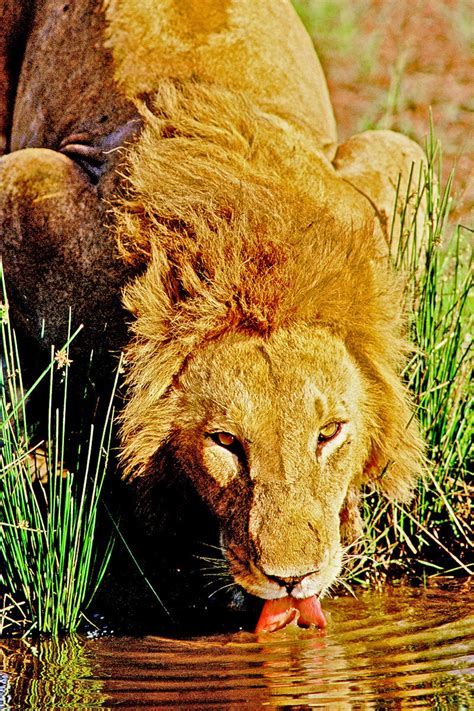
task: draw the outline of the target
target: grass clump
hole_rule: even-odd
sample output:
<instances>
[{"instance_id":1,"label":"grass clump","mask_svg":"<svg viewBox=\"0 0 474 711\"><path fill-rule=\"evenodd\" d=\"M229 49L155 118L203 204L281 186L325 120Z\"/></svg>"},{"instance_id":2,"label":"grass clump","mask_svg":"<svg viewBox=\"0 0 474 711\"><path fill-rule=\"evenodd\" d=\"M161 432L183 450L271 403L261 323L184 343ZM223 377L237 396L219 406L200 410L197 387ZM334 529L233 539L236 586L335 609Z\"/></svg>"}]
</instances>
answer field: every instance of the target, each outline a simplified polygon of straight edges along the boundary
<instances>
[{"instance_id":1,"label":"grass clump","mask_svg":"<svg viewBox=\"0 0 474 711\"><path fill-rule=\"evenodd\" d=\"M99 547L96 535L98 510L109 458L113 413L111 398L103 427L98 435L91 426L82 459L85 463L80 475L66 470L64 463L68 430L67 425L69 346L77 333L72 334L63 348L51 356L51 363L28 392L24 392L16 339L10 323L2 270L0 264L0 280L3 297L0 308L1 330L0 359L0 591L4 597L0 632L22 625L28 631L56 634L61 631L75 631L105 573L111 553L111 538L105 546ZM38 447L31 446L27 421L26 403L30 394L43 379L49 379L48 439ZM60 402L58 408L52 405L59 376Z\"/></svg>"},{"instance_id":2,"label":"grass clump","mask_svg":"<svg viewBox=\"0 0 474 711\"><path fill-rule=\"evenodd\" d=\"M391 570L428 574L455 572L473 574L468 558L472 551L472 533L471 502L474 491L471 478L472 466L472 344L470 334L472 319L469 309L469 296L472 283L472 259L466 239L471 230L460 225L451 231L448 220L451 203L450 193L452 174L443 190L441 186L441 150L431 131L427 144L427 167L417 181L413 174L400 215L400 232L391 237L400 246L392 258L396 268L407 274L406 301L414 350L404 374L417 406L417 414L427 446L427 463L424 477L420 480L413 503L405 506L385 501L372 492L368 492L364 502L365 537L362 554L352 571L353 581L365 583ZM425 233L418 234L416 217L423 201L426 206Z\"/></svg>"}]
</instances>

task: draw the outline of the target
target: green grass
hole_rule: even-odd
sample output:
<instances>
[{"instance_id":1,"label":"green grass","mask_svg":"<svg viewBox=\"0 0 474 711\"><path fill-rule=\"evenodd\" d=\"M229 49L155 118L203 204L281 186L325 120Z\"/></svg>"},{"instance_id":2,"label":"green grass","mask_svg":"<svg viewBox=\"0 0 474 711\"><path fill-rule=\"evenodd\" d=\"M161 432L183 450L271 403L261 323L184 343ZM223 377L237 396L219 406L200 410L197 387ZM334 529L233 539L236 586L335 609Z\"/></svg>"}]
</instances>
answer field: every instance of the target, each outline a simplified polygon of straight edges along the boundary
<instances>
[{"instance_id":1,"label":"green grass","mask_svg":"<svg viewBox=\"0 0 474 711\"><path fill-rule=\"evenodd\" d=\"M345 0L292 0L292 4L317 48L318 55L323 65L329 64L334 55L342 57L350 57L357 68L357 76L368 78L374 65L375 60L380 42L380 38L377 32L373 32L370 37L365 37L364 43L359 43L361 21L367 11L368 4L366 0L350 3Z\"/></svg>"},{"instance_id":2,"label":"green grass","mask_svg":"<svg viewBox=\"0 0 474 711\"><path fill-rule=\"evenodd\" d=\"M367 492L364 502L366 533L361 556L357 558L351 574L352 581L366 583L389 571L424 574L473 573L472 566L468 566L469 554L472 560L472 525L471 502L474 491L472 484L472 387L470 379L472 368L472 313L469 309L469 296L472 285L472 254L468 248L472 230L459 225L452 229L449 223L451 179L441 188L441 150L431 132L427 144L428 169L418 178L414 174L404 200L405 206L401 213L400 234L392 234L393 242L401 245L392 257L395 267L407 273L406 300L410 325L410 334L414 349L404 374L417 406L417 414L427 446L427 465L412 504L404 506L385 501L372 492ZM421 201L426 201L427 209L425 235L418 234L415 217Z\"/></svg>"},{"instance_id":3,"label":"green grass","mask_svg":"<svg viewBox=\"0 0 474 711\"><path fill-rule=\"evenodd\" d=\"M28 393L24 391L16 340L10 323L2 270L0 264L0 281L3 291L0 310L1 329L0 374L0 591L4 593L1 633L9 627L28 626L28 632L54 633L76 630L105 572L111 553L111 542L99 547L96 537L97 513L108 462L113 418L112 397L101 432L97 434L92 425L85 438L85 464L78 474L65 470L64 463L67 436L69 346L78 333L72 334L60 352L52 353L49 367L42 373ZM47 409L48 437L42 444L43 456L31 443L28 430L26 402L30 393L44 379L49 379L49 402L45 403ZM59 377L62 402L53 410L53 388ZM39 472L35 464L35 455L37 462L43 462L44 471Z\"/></svg>"},{"instance_id":4,"label":"green grass","mask_svg":"<svg viewBox=\"0 0 474 711\"><path fill-rule=\"evenodd\" d=\"M293 5L310 35L318 38L318 49L324 56L326 47L343 53L351 51L358 32L359 18L364 9L365 3L348 3L344 0L292 0Z\"/></svg>"}]
</instances>

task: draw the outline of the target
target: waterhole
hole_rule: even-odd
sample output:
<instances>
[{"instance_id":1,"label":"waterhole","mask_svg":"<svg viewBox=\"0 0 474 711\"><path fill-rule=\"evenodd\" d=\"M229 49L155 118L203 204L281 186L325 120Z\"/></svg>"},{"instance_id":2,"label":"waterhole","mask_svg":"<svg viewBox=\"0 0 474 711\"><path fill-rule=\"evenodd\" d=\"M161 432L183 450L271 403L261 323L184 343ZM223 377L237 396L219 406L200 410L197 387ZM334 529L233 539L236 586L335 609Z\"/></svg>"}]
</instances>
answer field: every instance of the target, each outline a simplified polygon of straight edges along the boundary
<instances>
[{"instance_id":1,"label":"waterhole","mask_svg":"<svg viewBox=\"0 0 474 711\"><path fill-rule=\"evenodd\" d=\"M184 708L195 709L321 708L348 709L474 709L473 681L474 661L474 601L470 580L435 582L424 588L384 586L383 590L359 593L357 598L341 597L323 602L329 625L324 632L292 628L256 636L248 632L187 640L172 640L160 638L103 637L99 638L69 637L31 642L9 639L1 639L0 709L97 709L101 708L156 709Z\"/></svg>"}]
</instances>

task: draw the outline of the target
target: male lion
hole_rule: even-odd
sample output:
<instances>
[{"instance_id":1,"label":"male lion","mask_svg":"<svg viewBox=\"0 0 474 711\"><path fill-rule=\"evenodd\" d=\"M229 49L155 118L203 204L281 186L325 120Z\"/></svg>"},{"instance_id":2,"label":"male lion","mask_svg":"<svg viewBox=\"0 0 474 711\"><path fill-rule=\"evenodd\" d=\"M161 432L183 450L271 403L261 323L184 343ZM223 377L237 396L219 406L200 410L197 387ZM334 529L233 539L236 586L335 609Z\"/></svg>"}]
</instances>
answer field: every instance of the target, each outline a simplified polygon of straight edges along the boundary
<instances>
[{"instance_id":1,"label":"male lion","mask_svg":"<svg viewBox=\"0 0 474 711\"><path fill-rule=\"evenodd\" d=\"M261 629L285 623L298 609L303 623L324 624L318 601L340 575L345 546L359 536L358 491L369 482L389 497L406 500L419 472L423 449L399 373L405 349L401 283L388 266L387 245L397 182L403 195L412 165L422 160L421 150L408 139L388 131L362 133L338 147L335 124L323 73L308 37L288 0L89 0L5 0L0 28L0 128L6 153L0 161L0 241L14 318L24 335L46 349L64 340L67 305L86 327L74 359L80 362L92 347L99 352L98 375L110 369L110 351L121 349L126 338L120 295L133 318L126 355L128 396L121 417L122 461L125 474L139 492L148 543L161 593L179 616L189 603L189 589L180 599L176 589L191 587L195 606L210 594L191 572L200 565L193 557L202 541L218 546L230 584L224 605L243 606L247 594L267 601Z\"/></svg>"}]
</instances>

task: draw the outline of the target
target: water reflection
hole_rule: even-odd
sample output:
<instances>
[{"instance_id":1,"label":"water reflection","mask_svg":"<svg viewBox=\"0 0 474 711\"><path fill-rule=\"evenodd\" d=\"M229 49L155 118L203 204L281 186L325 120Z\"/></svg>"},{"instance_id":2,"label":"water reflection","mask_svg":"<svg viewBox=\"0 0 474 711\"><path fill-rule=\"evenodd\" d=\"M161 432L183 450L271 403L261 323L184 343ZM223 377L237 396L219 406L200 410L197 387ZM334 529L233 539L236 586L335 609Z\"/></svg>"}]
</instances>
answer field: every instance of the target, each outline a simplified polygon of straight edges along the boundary
<instances>
[{"instance_id":1,"label":"water reflection","mask_svg":"<svg viewBox=\"0 0 474 711\"><path fill-rule=\"evenodd\" d=\"M120 638L45 640L33 649L18 641L3 640L3 707L1 701L2 675L0 671L0 708L25 709L68 708L212 708L216 709L328 707L342 709L397 709L414 708L471 709L474 654L474 603L469 580L433 586L426 590L407 588L387 588L381 593L363 593L357 601L349 597L325 602L329 625L325 633L294 628L256 637L248 633L183 641L148 637L139 639Z\"/></svg>"},{"instance_id":2,"label":"water reflection","mask_svg":"<svg viewBox=\"0 0 474 711\"><path fill-rule=\"evenodd\" d=\"M109 696L101 693L103 685L99 679L94 678L96 669L93 653L89 650L85 641L76 636L69 636L59 639L44 639L33 644L26 641L0 640L0 709L26 709L85 708L90 709L103 707Z\"/></svg>"}]
</instances>

